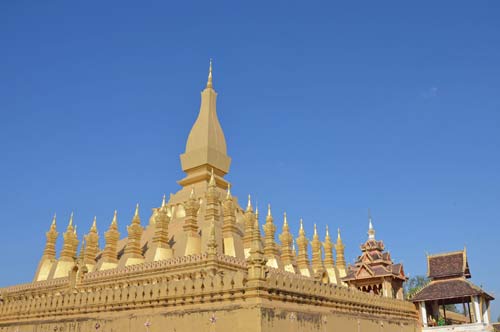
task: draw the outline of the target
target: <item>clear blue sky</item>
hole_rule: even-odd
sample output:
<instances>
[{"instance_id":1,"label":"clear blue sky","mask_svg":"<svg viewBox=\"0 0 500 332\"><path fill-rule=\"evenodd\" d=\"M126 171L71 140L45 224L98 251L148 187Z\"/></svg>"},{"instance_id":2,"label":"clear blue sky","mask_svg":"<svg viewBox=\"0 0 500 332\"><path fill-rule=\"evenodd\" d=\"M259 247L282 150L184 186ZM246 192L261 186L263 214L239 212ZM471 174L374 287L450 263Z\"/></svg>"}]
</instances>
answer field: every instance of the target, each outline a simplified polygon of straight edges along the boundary
<instances>
[{"instance_id":1,"label":"clear blue sky","mask_svg":"<svg viewBox=\"0 0 500 332\"><path fill-rule=\"evenodd\" d=\"M498 246L500 224L500 1L351 2L347 5L280 1L252 2L114 1L1 1L0 8L0 205L2 213L0 287L32 280L52 216L57 211L60 232L64 231L70 212L74 211L80 235L87 231L95 214L101 234L109 225L114 208L119 210L120 230L124 235L136 202L141 203L143 222L148 219L150 209L160 203L162 194L178 191L177 181L183 177L178 158L198 111L200 92L205 85L209 57L214 58L214 85L219 94L218 111L233 161L228 179L234 184L234 193L243 199L251 192L262 209L270 201L277 220L285 209L296 232L299 216L304 218L309 236L315 221L323 232L324 224L342 228L347 258L351 263L359 253L359 244L366 239L368 207L372 209L377 235L410 275L426 274L426 254L463 249L466 244L474 281L500 297ZM494 319L500 314L500 299L493 307Z\"/></svg>"}]
</instances>

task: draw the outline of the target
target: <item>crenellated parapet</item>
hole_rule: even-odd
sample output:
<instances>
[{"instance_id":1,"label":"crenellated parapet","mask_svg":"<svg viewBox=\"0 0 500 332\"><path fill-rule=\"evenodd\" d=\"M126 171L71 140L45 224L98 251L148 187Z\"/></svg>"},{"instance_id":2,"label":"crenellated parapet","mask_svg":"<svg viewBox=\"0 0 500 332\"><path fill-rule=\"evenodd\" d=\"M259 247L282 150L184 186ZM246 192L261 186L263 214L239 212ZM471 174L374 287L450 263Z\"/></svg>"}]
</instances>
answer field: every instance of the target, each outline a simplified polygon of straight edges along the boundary
<instances>
[{"instance_id":1,"label":"crenellated parapet","mask_svg":"<svg viewBox=\"0 0 500 332\"><path fill-rule=\"evenodd\" d=\"M262 250L257 241L257 230L253 237L252 259L246 264L233 257L218 254L214 258L216 263L215 271L210 272L210 258L208 254L144 263L113 270L91 272L85 275L81 283L74 289L69 288L68 278L62 278L48 282L38 282L27 285L0 289L3 301L0 302L0 328L6 324L29 322L37 319L38 324L49 323L61 318L70 315L76 320L83 320L98 317L104 312L115 312L156 308L163 310L189 304L195 305L232 303L233 307L243 306L254 298L265 298L272 300L273 306L282 306L289 307L293 304L302 305L320 306L349 317L369 317L413 324L417 318L417 314L412 304L404 301L384 298L323 282L302 275L264 266L266 261L255 260L256 256L263 258ZM265 268L252 270L253 265Z\"/></svg>"}]
</instances>

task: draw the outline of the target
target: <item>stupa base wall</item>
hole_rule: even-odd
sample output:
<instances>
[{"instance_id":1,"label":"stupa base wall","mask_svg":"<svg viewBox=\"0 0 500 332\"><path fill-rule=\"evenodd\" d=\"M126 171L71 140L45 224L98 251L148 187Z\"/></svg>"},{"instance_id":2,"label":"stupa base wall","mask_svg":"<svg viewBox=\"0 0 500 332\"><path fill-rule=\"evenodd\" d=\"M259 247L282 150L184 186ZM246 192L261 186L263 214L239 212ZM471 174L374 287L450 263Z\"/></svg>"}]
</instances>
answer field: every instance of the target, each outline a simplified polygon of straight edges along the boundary
<instances>
[{"instance_id":1,"label":"stupa base wall","mask_svg":"<svg viewBox=\"0 0 500 332\"><path fill-rule=\"evenodd\" d=\"M89 315L77 315L53 319L49 318L16 323L0 324L0 332L48 332L52 331L69 332L88 332L92 331L107 332L168 332L214 331L223 332L237 331L246 332L318 332L330 331L353 332L411 332L422 331L416 321L397 321L389 317L383 318L337 312L316 306L286 303L280 303L219 305L209 304L186 306L182 308L156 308L140 310L131 310L115 312L105 312Z\"/></svg>"}]
</instances>

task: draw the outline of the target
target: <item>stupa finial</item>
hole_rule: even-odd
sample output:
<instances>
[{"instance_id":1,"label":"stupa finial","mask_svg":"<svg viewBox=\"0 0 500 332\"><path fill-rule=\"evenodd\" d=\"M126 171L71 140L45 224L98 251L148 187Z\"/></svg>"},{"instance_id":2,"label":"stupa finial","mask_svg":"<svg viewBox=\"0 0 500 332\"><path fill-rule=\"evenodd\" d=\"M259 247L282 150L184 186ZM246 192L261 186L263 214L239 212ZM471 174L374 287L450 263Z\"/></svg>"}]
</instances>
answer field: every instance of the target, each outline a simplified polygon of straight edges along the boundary
<instances>
[{"instance_id":1,"label":"stupa finial","mask_svg":"<svg viewBox=\"0 0 500 332\"><path fill-rule=\"evenodd\" d=\"M213 88L213 83L212 79L213 81L212 74L212 59L210 59L209 67L209 71L207 83L206 88Z\"/></svg>"},{"instance_id":2,"label":"stupa finial","mask_svg":"<svg viewBox=\"0 0 500 332\"><path fill-rule=\"evenodd\" d=\"M94 216L93 223L91 227L91 231L97 231L96 220L96 216Z\"/></svg>"},{"instance_id":3,"label":"stupa finial","mask_svg":"<svg viewBox=\"0 0 500 332\"><path fill-rule=\"evenodd\" d=\"M375 229L373 227L372 218L371 213L369 208L368 211L369 226L368 235L368 239L371 240L375 240Z\"/></svg>"},{"instance_id":4,"label":"stupa finial","mask_svg":"<svg viewBox=\"0 0 500 332\"><path fill-rule=\"evenodd\" d=\"M72 211L71 213L68 225L68 229L71 227L73 227L73 218L74 214Z\"/></svg>"},{"instance_id":5,"label":"stupa finial","mask_svg":"<svg viewBox=\"0 0 500 332\"><path fill-rule=\"evenodd\" d=\"M117 225L117 211L115 208L113 217L112 222L111 224L113 225Z\"/></svg>"}]
</instances>

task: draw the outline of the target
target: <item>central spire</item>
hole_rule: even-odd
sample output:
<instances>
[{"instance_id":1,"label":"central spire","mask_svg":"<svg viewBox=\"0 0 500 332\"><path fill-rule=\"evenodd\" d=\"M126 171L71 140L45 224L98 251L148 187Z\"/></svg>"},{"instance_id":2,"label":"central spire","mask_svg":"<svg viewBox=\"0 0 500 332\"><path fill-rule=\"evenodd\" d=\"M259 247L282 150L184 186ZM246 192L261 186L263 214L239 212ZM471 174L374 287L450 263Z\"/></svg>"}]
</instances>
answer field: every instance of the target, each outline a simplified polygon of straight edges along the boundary
<instances>
[{"instance_id":1,"label":"central spire","mask_svg":"<svg viewBox=\"0 0 500 332\"><path fill-rule=\"evenodd\" d=\"M185 153L180 156L182 168L186 174L185 178L178 182L184 187L204 181L209 181L213 168L217 185L225 189L227 187L227 183L222 177L229 172L231 159L227 154L227 150L225 137L217 116L216 107L216 100L217 94L213 87L213 81L212 60L210 60L209 70L207 83L205 88L201 94L201 104L198 116L191 130L187 140Z\"/></svg>"}]
</instances>

